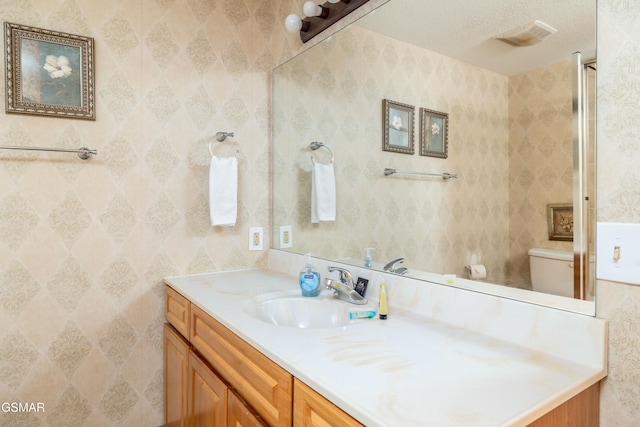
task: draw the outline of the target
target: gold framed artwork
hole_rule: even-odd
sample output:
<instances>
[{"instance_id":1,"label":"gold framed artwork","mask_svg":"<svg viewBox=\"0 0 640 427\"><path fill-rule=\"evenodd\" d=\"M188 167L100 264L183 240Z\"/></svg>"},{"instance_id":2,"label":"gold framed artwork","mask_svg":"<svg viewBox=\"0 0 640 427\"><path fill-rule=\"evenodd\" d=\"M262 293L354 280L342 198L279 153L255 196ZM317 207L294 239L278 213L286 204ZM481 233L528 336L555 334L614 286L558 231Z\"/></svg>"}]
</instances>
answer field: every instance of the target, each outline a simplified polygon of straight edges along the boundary
<instances>
[{"instance_id":1,"label":"gold framed artwork","mask_svg":"<svg viewBox=\"0 0 640 427\"><path fill-rule=\"evenodd\" d=\"M6 113L95 120L94 89L94 38L70 34L5 22Z\"/></svg>"},{"instance_id":2,"label":"gold framed artwork","mask_svg":"<svg viewBox=\"0 0 640 427\"><path fill-rule=\"evenodd\" d=\"M448 158L448 114L424 108L420 108L420 155L429 157L444 158Z\"/></svg>"},{"instance_id":3,"label":"gold framed artwork","mask_svg":"<svg viewBox=\"0 0 640 427\"><path fill-rule=\"evenodd\" d=\"M574 229L573 224L573 204L547 204L548 222L548 226L549 240L568 241L573 241L573 233Z\"/></svg>"},{"instance_id":4,"label":"gold framed artwork","mask_svg":"<svg viewBox=\"0 0 640 427\"><path fill-rule=\"evenodd\" d=\"M414 145L414 113L415 107L410 105L384 99L383 102L383 150L393 152L408 154L414 154L415 150Z\"/></svg>"}]
</instances>

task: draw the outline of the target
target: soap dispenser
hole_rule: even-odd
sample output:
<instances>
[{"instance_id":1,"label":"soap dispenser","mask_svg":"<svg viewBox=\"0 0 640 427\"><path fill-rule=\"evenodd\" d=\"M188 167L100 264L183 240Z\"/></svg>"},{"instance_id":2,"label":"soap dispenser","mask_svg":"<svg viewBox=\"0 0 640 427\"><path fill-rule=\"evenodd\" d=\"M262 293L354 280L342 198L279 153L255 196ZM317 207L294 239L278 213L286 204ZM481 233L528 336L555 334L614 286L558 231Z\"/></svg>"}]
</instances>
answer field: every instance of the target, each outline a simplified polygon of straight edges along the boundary
<instances>
[{"instance_id":1,"label":"soap dispenser","mask_svg":"<svg viewBox=\"0 0 640 427\"><path fill-rule=\"evenodd\" d=\"M372 266L372 258L370 252L370 251L376 249L374 248L368 247L366 248L365 248L364 267L367 268L371 268Z\"/></svg>"},{"instance_id":2,"label":"soap dispenser","mask_svg":"<svg viewBox=\"0 0 640 427\"><path fill-rule=\"evenodd\" d=\"M319 292L321 279L320 274L317 269L313 266L310 253L305 254L306 258L306 265L302 270L299 275L299 283L301 288L302 296L307 297L314 297L318 296Z\"/></svg>"}]
</instances>

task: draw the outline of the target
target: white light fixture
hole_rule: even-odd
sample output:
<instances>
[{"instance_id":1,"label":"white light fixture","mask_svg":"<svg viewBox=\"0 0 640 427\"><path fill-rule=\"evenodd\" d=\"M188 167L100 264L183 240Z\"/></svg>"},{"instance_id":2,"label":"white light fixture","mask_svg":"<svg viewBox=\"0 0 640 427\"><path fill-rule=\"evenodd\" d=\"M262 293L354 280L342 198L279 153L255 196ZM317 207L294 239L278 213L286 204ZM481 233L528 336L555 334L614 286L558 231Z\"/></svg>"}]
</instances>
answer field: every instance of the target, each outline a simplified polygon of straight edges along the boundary
<instances>
[{"instance_id":1,"label":"white light fixture","mask_svg":"<svg viewBox=\"0 0 640 427\"><path fill-rule=\"evenodd\" d=\"M293 33L299 32L300 38L304 44L305 43L343 18L369 1L370 0L325 0L325 3L318 5L316 0L309 0L304 3L303 8L304 16L293 14L288 15L285 19L284 23L287 31Z\"/></svg>"},{"instance_id":2,"label":"white light fixture","mask_svg":"<svg viewBox=\"0 0 640 427\"><path fill-rule=\"evenodd\" d=\"M301 31L306 31L305 26L306 23L307 30L309 25L308 22L303 22L299 16L295 14L291 14L286 17L285 22L285 27L287 31L291 33L295 33Z\"/></svg>"},{"instance_id":3,"label":"white light fixture","mask_svg":"<svg viewBox=\"0 0 640 427\"><path fill-rule=\"evenodd\" d=\"M323 19L327 17L329 13L329 9L319 5L310 0L304 3L303 8L303 12L305 16L310 17L319 17Z\"/></svg>"},{"instance_id":4,"label":"white light fixture","mask_svg":"<svg viewBox=\"0 0 640 427\"><path fill-rule=\"evenodd\" d=\"M515 46L530 46L539 43L545 38L553 34L557 33L557 30L544 22L537 20L524 25L517 27L502 34L493 37Z\"/></svg>"}]
</instances>

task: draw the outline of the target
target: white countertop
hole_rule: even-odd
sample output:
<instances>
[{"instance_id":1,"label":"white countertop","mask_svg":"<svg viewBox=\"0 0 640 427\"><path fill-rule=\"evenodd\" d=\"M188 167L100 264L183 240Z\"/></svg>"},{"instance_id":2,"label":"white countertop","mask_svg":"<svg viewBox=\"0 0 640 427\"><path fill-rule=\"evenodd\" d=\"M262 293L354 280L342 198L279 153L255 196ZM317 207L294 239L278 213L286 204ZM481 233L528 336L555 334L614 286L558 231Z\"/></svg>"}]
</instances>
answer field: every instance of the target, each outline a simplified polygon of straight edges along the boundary
<instances>
[{"instance_id":1,"label":"white countertop","mask_svg":"<svg viewBox=\"0 0 640 427\"><path fill-rule=\"evenodd\" d=\"M582 360L572 360L497 338L492 334L485 334L401 308L393 304L392 290L390 294L388 320L362 319L347 327L316 329L304 329L272 325L248 314L243 308L247 300L263 293L298 289L297 277L270 269L258 269L165 278L169 285L285 369L367 426L518 426L527 424L606 376L604 354ZM319 298L332 298L328 290L323 290ZM602 348L597 345L591 351L602 352Z\"/></svg>"}]
</instances>

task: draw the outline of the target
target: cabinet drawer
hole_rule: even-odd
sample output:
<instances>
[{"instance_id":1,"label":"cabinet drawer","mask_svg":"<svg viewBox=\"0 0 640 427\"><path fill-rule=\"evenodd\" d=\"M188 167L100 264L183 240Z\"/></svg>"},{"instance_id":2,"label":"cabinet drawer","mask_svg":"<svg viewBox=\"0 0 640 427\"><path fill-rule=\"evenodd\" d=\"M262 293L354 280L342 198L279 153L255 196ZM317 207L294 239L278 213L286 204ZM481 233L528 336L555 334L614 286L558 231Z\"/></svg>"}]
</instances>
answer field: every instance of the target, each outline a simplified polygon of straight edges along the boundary
<instances>
[{"instance_id":1,"label":"cabinet drawer","mask_svg":"<svg viewBox=\"0 0 640 427\"><path fill-rule=\"evenodd\" d=\"M195 349L200 352L211 365L246 401L270 426L290 426L292 421L292 394L293 380L290 374L193 304L191 310L191 327L190 340Z\"/></svg>"},{"instance_id":2,"label":"cabinet drawer","mask_svg":"<svg viewBox=\"0 0 640 427\"><path fill-rule=\"evenodd\" d=\"M187 339L189 336L190 308L191 304L189 300L174 290L169 286L165 286L165 316L168 322L181 334Z\"/></svg>"},{"instance_id":3,"label":"cabinet drawer","mask_svg":"<svg viewBox=\"0 0 640 427\"><path fill-rule=\"evenodd\" d=\"M305 384L297 379L294 380L294 427L330 426L353 427L364 427L363 425Z\"/></svg>"}]
</instances>

